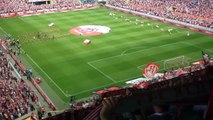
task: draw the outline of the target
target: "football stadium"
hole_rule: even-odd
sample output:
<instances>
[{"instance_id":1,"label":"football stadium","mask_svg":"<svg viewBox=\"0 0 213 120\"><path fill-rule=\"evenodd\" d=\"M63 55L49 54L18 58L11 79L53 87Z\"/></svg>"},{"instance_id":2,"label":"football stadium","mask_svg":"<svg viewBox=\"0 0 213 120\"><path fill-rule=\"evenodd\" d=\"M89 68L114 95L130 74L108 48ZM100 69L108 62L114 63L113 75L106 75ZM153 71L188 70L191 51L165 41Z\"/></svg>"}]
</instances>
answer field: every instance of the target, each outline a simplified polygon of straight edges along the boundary
<instances>
[{"instance_id":1,"label":"football stadium","mask_svg":"<svg viewBox=\"0 0 213 120\"><path fill-rule=\"evenodd\" d=\"M213 115L213 7L213 0L207 0L97 0L0 0L0 97L0 120L103 120L213 120Z\"/></svg>"}]
</instances>

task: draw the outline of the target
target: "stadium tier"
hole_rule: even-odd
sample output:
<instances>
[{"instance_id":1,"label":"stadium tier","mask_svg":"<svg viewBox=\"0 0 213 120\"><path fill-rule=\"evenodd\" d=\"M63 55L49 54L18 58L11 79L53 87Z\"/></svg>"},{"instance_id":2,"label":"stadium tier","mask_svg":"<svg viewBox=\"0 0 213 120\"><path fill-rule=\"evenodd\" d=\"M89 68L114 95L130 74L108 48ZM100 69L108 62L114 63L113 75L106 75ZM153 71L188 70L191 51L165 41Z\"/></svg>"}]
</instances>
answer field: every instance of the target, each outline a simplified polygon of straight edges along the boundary
<instances>
[{"instance_id":1,"label":"stadium tier","mask_svg":"<svg viewBox=\"0 0 213 120\"><path fill-rule=\"evenodd\" d=\"M159 120L213 120L213 115L213 5L213 0L96 0L0 0L0 120L43 120Z\"/></svg>"},{"instance_id":2,"label":"stadium tier","mask_svg":"<svg viewBox=\"0 0 213 120\"><path fill-rule=\"evenodd\" d=\"M43 3L44 1L44 4L35 4L42 2L39 0L29 1L31 0L1 0L0 3L1 4L0 9L0 14L11 13L23 12L30 11L37 11L45 9L49 9L66 8L75 8L76 6L80 6L80 2L77 0L46 0L42 0Z\"/></svg>"},{"instance_id":3,"label":"stadium tier","mask_svg":"<svg viewBox=\"0 0 213 120\"><path fill-rule=\"evenodd\" d=\"M26 80L21 79L15 74L14 73L12 66L13 66L11 62L9 61L6 53L1 51L0 58L0 103L0 118L4 120L11 120L16 119L22 116L27 114L31 111L34 111L36 106L40 105L39 104L39 101L37 96L34 92L25 81Z\"/></svg>"},{"instance_id":4,"label":"stadium tier","mask_svg":"<svg viewBox=\"0 0 213 120\"><path fill-rule=\"evenodd\" d=\"M123 0L109 0L109 4L114 6L124 8L133 10L137 11L151 15L159 16L165 18L167 18L184 22L196 25L198 25L206 27L213 28L213 22L212 24L213 18L213 10L212 6L213 2L212 0L207 0L200 2L202 1L196 0L179 0L181 1L173 0L160 0L156 1L150 0L129 0L131 1Z\"/></svg>"}]
</instances>

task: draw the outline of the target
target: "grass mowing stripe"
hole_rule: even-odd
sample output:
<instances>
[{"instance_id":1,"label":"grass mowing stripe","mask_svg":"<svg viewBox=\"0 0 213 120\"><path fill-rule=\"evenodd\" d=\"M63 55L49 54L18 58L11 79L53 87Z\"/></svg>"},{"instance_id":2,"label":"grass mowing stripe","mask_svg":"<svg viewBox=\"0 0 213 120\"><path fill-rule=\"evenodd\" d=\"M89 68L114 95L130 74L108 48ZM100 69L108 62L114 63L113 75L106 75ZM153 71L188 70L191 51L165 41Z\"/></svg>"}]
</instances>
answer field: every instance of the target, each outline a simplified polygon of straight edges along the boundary
<instances>
[{"instance_id":1,"label":"grass mowing stripe","mask_svg":"<svg viewBox=\"0 0 213 120\"><path fill-rule=\"evenodd\" d=\"M97 68L90 63L88 61L88 65L89 65L96 70L102 74L106 77L110 79L111 81L115 83L116 81L114 79L107 75Z\"/></svg>"},{"instance_id":2,"label":"grass mowing stripe","mask_svg":"<svg viewBox=\"0 0 213 120\"><path fill-rule=\"evenodd\" d=\"M126 54L122 54L122 53L118 55L105 58L104 58L97 60L89 62L89 63L93 63L98 62L103 60L110 59L116 57L123 56L136 53L139 52L145 51L157 48L164 47L172 45L182 43L180 42L176 42L174 43L164 44L164 45L153 47L145 49L140 50Z\"/></svg>"},{"instance_id":3,"label":"grass mowing stripe","mask_svg":"<svg viewBox=\"0 0 213 120\"><path fill-rule=\"evenodd\" d=\"M198 48L202 50L204 50L204 48L199 47L188 42L181 42L190 46L192 46ZM208 50L212 52L213 52L212 50Z\"/></svg>"}]
</instances>

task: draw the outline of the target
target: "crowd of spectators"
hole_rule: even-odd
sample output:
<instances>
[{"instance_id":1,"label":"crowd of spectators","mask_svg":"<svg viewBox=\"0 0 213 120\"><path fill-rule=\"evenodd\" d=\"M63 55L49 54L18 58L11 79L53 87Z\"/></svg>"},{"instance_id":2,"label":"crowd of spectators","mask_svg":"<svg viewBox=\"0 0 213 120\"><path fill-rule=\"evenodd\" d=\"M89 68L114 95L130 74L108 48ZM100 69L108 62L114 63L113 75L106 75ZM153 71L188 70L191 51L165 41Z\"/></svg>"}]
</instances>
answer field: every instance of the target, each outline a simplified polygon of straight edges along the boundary
<instances>
[{"instance_id":1,"label":"crowd of spectators","mask_svg":"<svg viewBox=\"0 0 213 120\"><path fill-rule=\"evenodd\" d=\"M109 0L109 4L114 6L132 10L144 13L151 15L159 16L160 17L167 18L180 21L183 22L189 23L194 25L198 25L210 28L213 28L213 1L211 0L156 0L129 0L131 1L123 0Z\"/></svg>"},{"instance_id":2,"label":"crowd of spectators","mask_svg":"<svg viewBox=\"0 0 213 120\"><path fill-rule=\"evenodd\" d=\"M31 111L35 110L35 107L39 104L38 99L38 98L36 95L26 83L23 79L18 79L14 74L12 71L12 69L9 65L9 63L4 52L1 52L0 59L0 119L7 120L12 120L20 117L30 112Z\"/></svg>"},{"instance_id":3,"label":"crowd of spectators","mask_svg":"<svg viewBox=\"0 0 213 120\"><path fill-rule=\"evenodd\" d=\"M207 110L207 105L196 105L196 103L186 104L178 104L174 105L158 104L147 106L148 107L139 108L131 112L132 111L126 112L124 112L118 116L119 115L114 114L115 105L119 103L115 101L117 100L114 98L109 101L109 99L103 100L107 102L103 102L103 107L101 110L100 115L100 119L103 120L190 120L204 120L205 118L205 113Z\"/></svg>"},{"instance_id":4,"label":"crowd of spectators","mask_svg":"<svg viewBox=\"0 0 213 120\"><path fill-rule=\"evenodd\" d=\"M23 12L30 11L34 11L46 9L55 9L70 8L74 8L75 6L79 6L82 4L77 0L51 0L53 1L48 3L42 4L37 4L30 2L28 1L30 0L0 0L0 5L1 3L0 10L0 14L9 13Z\"/></svg>"}]
</instances>

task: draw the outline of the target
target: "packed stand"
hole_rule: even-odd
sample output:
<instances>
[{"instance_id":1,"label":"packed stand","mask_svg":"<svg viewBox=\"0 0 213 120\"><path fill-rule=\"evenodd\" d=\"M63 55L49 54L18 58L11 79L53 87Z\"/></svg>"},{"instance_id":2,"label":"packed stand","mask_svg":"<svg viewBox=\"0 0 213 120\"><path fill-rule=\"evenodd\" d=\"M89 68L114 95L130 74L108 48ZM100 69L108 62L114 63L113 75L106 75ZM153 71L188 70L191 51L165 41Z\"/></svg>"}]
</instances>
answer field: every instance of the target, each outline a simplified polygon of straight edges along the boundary
<instances>
[{"instance_id":1,"label":"packed stand","mask_svg":"<svg viewBox=\"0 0 213 120\"><path fill-rule=\"evenodd\" d=\"M204 27L213 28L213 1L211 0L199 1L201 0L159 0L155 1L151 0L130 0L128 3L127 0L109 0L109 4L114 6L132 10L144 13L151 15L159 16L160 17L167 18L180 21L182 22L189 23L195 25L199 25Z\"/></svg>"},{"instance_id":2,"label":"packed stand","mask_svg":"<svg viewBox=\"0 0 213 120\"><path fill-rule=\"evenodd\" d=\"M3 52L1 52L0 59L0 119L6 120L10 119L11 120L18 118L30 112L31 111L35 110L35 108L38 104L38 99L36 95L31 89L25 82L25 81L21 79L22 80L17 79L12 73L12 69L9 65L9 63Z\"/></svg>"},{"instance_id":3,"label":"packed stand","mask_svg":"<svg viewBox=\"0 0 213 120\"><path fill-rule=\"evenodd\" d=\"M1 3L0 10L0 14L9 13L23 12L30 11L34 11L46 9L54 9L71 8L75 8L75 6L79 6L82 4L79 1L75 0L53 0L53 2L49 4L42 4L38 5L33 3L29 3L28 0L0 0L0 5Z\"/></svg>"}]
</instances>

